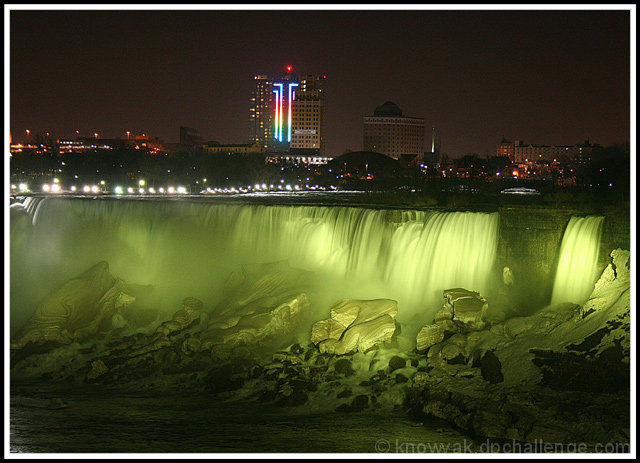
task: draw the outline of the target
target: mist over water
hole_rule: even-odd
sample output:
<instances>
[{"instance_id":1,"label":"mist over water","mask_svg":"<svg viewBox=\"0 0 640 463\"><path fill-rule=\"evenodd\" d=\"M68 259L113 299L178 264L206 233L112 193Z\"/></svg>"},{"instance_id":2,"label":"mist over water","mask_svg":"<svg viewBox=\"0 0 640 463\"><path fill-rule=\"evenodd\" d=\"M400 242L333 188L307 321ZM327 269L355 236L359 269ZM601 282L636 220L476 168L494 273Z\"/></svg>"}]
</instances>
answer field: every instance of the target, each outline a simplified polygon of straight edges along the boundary
<instances>
[{"instance_id":1,"label":"mist over water","mask_svg":"<svg viewBox=\"0 0 640 463\"><path fill-rule=\"evenodd\" d=\"M598 270L597 265L599 254L601 236L604 217L600 216L591 216L587 217L572 217L566 228L561 245L551 303L571 302L577 304L583 304L588 298L598 277Z\"/></svg>"},{"instance_id":2,"label":"mist over water","mask_svg":"<svg viewBox=\"0 0 640 463\"><path fill-rule=\"evenodd\" d=\"M440 305L443 289L459 286L486 293L496 253L498 213L400 211L334 206L280 206L245 204L222 204L202 201L52 198L27 198L21 205L13 205L11 212L11 310L12 332L26 321L46 294L101 260L107 261L113 275L137 285L152 285L151 295L135 303L172 313L186 296L202 299L207 307L218 302L223 285L230 272L242 264L288 260L291 266L315 272L309 291L312 303L312 320L327 317L330 307L342 298L391 298L399 301L399 321L414 319L416 323L426 323Z\"/></svg>"}]
</instances>

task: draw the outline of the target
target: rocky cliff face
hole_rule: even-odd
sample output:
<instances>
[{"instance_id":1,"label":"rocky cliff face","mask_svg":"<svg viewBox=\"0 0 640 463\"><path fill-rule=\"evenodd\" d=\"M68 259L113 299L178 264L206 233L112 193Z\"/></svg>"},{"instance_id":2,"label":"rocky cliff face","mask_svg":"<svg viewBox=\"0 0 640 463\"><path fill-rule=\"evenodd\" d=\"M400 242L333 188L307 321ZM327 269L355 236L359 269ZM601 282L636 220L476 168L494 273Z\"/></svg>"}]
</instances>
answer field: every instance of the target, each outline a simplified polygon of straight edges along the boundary
<instances>
[{"instance_id":1,"label":"rocky cliff face","mask_svg":"<svg viewBox=\"0 0 640 463\"><path fill-rule=\"evenodd\" d=\"M417 372L412 381L411 403L419 412L446 419L468 432L477 436L513 439L532 442L538 440L549 442L627 442L629 430L629 389L630 275L629 252L618 249L611 253L611 262L597 282L589 300L583 307L567 304L546 307L529 317L515 317L479 330L452 324L451 320L434 320L434 324L424 327L430 332L440 325L445 333L443 340L430 346L427 353L428 371ZM422 333L416 341L424 347L425 337Z\"/></svg>"}]
</instances>

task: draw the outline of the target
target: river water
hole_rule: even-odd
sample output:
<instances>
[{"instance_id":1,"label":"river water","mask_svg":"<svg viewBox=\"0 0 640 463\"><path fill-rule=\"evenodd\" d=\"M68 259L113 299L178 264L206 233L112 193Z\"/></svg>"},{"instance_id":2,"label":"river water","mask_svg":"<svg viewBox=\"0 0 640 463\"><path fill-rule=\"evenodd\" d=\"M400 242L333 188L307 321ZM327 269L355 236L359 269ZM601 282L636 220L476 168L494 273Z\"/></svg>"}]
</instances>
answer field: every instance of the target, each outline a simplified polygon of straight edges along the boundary
<instances>
[{"instance_id":1,"label":"river water","mask_svg":"<svg viewBox=\"0 0 640 463\"><path fill-rule=\"evenodd\" d=\"M411 453L435 451L443 452L476 447L475 443L442 421L434 419L420 423L399 410L380 410L356 413L306 411L302 408L283 408L255 402L225 401L206 394L187 395L109 392L101 393L82 391L55 393L21 391L12 394L10 418L10 451L36 453L307 453ZM61 409L48 409L47 405L51 397L61 398L69 407Z\"/></svg>"}]
</instances>

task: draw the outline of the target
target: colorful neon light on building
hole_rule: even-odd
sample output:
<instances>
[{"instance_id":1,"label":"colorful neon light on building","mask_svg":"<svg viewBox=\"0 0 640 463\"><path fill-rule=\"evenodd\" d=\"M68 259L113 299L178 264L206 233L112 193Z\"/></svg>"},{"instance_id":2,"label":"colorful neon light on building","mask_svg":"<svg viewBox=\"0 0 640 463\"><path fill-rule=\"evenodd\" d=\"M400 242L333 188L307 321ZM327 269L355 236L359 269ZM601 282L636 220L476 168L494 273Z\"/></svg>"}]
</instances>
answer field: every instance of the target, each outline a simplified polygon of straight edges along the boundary
<instances>
[{"instance_id":1,"label":"colorful neon light on building","mask_svg":"<svg viewBox=\"0 0 640 463\"><path fill-rule=\"evenodd\" d=\"M287 141L289 142L291 141L292 119L292 102L295 98L295 90L293 90L293 87L296 87L300 84L296 83L289 83L288 88L288 120Z\"/></svg>"},{"instance_id":2,"label":"colorful neon light on building","mask_svg":"<svg viewBox=\"0 0 640 463\"><path fill-rule=\"evenodd\" d=\"M283 111L284 83L274 83L274 87L279 87L279 89L275 89L273 90L276 95L275 108L275 138L282 142L282 115Z\"/></svg>"}]
</instances>

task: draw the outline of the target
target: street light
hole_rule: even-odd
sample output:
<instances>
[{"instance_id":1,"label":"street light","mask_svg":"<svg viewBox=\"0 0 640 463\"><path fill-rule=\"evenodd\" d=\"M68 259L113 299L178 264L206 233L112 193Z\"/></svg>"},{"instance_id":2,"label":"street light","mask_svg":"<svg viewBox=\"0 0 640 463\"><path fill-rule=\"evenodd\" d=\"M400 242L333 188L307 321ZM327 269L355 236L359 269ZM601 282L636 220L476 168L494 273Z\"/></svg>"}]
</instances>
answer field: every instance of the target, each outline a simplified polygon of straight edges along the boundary
<instances>
[{"instance_id":1,"label":"street light","mask_svg":"<svg viewBox=\"0 0 640 463\"><path fill-rule=\"evenodd\" d=\"M130 141L130 133L131 133L130 131L126 131L128 141L129 139Z\"/></svg>"},{"instance_id":2,"label":"street light","mask_svg":"<svg viewBox=\"0 0 640 463\"><path fill-rule=\"evenodd\" d=\"M30 130L28 129L26 129L27 143L28 145L29 140Z\"/></svg>"},{"instance_id":3,"label":"street light","mask_svg":"<svg viewBox=\"0 0 640 463\"><path fill-rule=\"evenodd\" d=\"M97 140L98 136L98 133L96 132L95 131L94 136Z\"/></svg>"}]
</instances>

